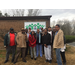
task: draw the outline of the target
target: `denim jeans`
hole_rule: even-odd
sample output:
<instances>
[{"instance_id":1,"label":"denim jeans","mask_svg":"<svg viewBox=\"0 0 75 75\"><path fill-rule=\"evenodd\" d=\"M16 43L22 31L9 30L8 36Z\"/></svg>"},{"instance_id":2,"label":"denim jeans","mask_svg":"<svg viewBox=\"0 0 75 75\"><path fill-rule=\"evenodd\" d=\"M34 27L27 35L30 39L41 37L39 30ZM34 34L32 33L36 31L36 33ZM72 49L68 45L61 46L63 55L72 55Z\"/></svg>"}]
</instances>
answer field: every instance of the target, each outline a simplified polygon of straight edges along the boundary
<instances>
[{"instance_id":1,"label":"denim jeans","mask_svg":"<svg viewBox=\"0 0 75 75\"><path fill-rule=\"evenodd\" d=\"M42 57L42 45L36 44L36 54L38 58L38 56L40 51L40 57Z\"/></svg>"},{"instance_id":2,"label":"denim jeans","mask_svg":"<svg viewBox=\"0 0 75 75\"><path fill-rule=\"evenodd\" d=\"M55 49L56 53L56 56L58 65L62 65L61 57L60 52L61 48L57 48Z\"/></svg>"}]
</instances>

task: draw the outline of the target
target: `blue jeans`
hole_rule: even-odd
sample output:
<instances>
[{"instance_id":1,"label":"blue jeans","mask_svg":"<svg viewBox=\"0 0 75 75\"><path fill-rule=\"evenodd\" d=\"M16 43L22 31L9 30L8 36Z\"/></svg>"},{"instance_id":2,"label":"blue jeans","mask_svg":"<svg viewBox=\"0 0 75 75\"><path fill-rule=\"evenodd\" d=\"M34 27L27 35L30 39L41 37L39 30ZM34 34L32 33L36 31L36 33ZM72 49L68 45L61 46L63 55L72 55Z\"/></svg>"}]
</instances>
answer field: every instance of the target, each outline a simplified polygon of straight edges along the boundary
<instances>
[{"instance_id":1,"label":"blue jeans","mask_svg":"<svg viewBox=\"0 0 75 75\"><path fill-rule=\"evenodd\" d=\"M62 65L62 63L60 53L61 48L57 48L55 49L56 53L56 56L58 65Z\"/></svg>"},{"instance_id":2,"label":"blue jeans","mask_svg":"<svg viewBox=\"0 0 75 75\"><path fill-rule=\"evenodd\" d=\"M36 44L36 55L38 58L39 52L40 50L40 57L42 57L42 45Z\"/></svg>"}]
</instances>

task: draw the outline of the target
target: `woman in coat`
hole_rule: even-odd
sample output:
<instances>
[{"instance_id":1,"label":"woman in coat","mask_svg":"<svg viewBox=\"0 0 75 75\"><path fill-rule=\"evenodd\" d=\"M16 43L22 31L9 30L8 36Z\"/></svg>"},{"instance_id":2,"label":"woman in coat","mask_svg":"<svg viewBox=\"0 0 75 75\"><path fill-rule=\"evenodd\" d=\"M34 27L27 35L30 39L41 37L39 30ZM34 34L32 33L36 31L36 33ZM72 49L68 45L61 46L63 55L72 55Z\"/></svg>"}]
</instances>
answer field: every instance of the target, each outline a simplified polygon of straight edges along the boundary
<instances>
[{"instance_id":1,"label":"woman in coat","mask_svg":"<svg viewBox=\"0 0 75 75\"><path fill-rule=\"evenodd\" d=\"M31 52L31 59L33 59L33 52L34 54L34 58L36 61L36 36L34 31L33 30L30 36L29 34L29 44Z\"/></svg>"}]
</instances>

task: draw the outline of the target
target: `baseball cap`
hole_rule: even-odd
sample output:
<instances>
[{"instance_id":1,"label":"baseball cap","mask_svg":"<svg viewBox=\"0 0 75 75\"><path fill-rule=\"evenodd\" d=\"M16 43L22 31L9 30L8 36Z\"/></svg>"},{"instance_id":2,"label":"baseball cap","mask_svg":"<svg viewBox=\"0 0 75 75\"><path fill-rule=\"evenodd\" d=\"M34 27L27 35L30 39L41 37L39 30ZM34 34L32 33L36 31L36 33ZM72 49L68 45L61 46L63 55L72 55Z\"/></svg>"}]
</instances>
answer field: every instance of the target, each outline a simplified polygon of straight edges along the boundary
<instances>
[{"instance_id":1,"label":"baseball cap","mask_svg":"<svg viewBox=\"0 0 75 75\"><path fill-rule=\"evenodd\" d=\"M10 30L15 30L12 28L10 28Z\"/></svg>"}]
</instances>

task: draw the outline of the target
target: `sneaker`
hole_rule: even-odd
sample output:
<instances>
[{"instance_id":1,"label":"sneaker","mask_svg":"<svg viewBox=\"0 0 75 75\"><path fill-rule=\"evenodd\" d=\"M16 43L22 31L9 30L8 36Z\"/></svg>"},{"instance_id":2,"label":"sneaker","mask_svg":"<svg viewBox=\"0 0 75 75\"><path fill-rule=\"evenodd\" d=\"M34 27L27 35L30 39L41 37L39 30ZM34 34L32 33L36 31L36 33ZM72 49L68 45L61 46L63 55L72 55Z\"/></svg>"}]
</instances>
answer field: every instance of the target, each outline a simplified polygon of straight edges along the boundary
<instances>
[{"instance_id":1,"label":"sneaker","mask_svg":"<svg viewBox=\"0 0 75 75\"><path fill-rule=\"evenodd\" d=\"M44 61L47 62L48 62L48 60Z\"/></svg>"},{"instance_id":2,"label":"sneaker","mask_svg":"<svg viewBox=\"0 0 75 75\"><path fill-rule=\"evenodd\" d=\"M36 60L36 59L37 58L33 59Z\"/></svg>"},{"instance_id":3,"label":"sneaker","mask_svg":"<svg viewBox=\"0 0 75 75\"><path fill-rule=\"evenodd\" d=\"M14 64L16 63L15 61Z\"/></svg>"},{"instance_id":4,"label":"sneaker","mask_svg":"<svg viewBox=\"0 0 75 75\"><path fill-rule=\"evenodd\" d=\"M11 62L14 62L14 60L13 58Z\"/></svg>"},{"instance_id":5,"label":"sneaker","mask_svg":"<svg viewBox=\"0 0 75 75\"><path fill-rule=\"evenodd\" d=\"M62 64L66 65L66 61L65 63Z\"/></svg>"},{"instance_id":6,"label":"sneaker","mask_svg":"<svg viewBox=\"0 0 75 75\"><path fill-rule=\"evenodd\" d=\"M49 63L52 63L52 60L50 60Z\"/></svg>"},{"instance_id":7,"label":"sneaker","mask_svg":"<svg viewBox=\"0 0 75 75\"><path fill-rule=\"evenodd\" d=\"M9 61L7 60L3 63L7 63Z\"/></svg>"},{"instance_id":8,"label":"sneaker","mask_svg":"<svg viewBox=\"0 0 75 75\"><path fill-rule=\"evenodd\" d=\"M26 60L22 61L26 63L27 61Z\"/></svg>"},{"instance_id":9,"label":"sneaker","mask_svg":"<svg viewBox=\"0 0 75 75\"><path fill-rule=\"evenodd\" d=\"M57 62L58 61L54 62L57 63Z\"/></svg>"},{"instance_id":10,"label":"sneaker","mask_svg":"<svg viewBox=\"0 0 75 75\"><path fill-rule=\"evenodd\" d=\"M32 57L31 59L33 59Z\"/></svg>"}]
</instances>

